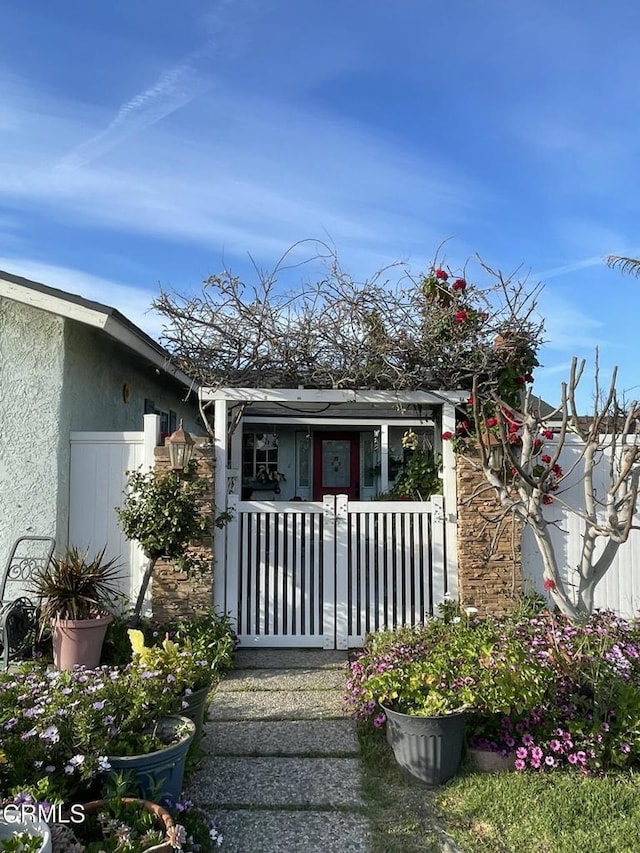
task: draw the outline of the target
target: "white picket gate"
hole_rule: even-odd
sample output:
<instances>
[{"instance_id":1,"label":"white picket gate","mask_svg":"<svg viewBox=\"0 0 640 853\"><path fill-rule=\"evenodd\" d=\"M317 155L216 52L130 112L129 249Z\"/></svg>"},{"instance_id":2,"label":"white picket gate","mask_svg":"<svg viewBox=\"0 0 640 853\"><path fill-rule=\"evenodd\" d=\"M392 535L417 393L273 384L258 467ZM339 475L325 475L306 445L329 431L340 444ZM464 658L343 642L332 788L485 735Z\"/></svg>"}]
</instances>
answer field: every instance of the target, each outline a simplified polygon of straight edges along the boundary
<instances>
[{"instance_id":1,"label":"white picket gate","mask_svg":"<svg viewBox=\"0 0 640 853\"><path fill-rule=\"evenodd\" d=\"M231 495L229 508L233 519L227 527L225 597L227 609L235 619L240 642L246 646L316 646L342 649L362 645L366 633L382 628L421 622L427 614L432 614L447 592L455 592L455 578L448 575L445 549L443 497L434 495L429 502L350 502L346 496L326 496L322 502L283 502L241 501Z\"/></svg>"}]
</instances>

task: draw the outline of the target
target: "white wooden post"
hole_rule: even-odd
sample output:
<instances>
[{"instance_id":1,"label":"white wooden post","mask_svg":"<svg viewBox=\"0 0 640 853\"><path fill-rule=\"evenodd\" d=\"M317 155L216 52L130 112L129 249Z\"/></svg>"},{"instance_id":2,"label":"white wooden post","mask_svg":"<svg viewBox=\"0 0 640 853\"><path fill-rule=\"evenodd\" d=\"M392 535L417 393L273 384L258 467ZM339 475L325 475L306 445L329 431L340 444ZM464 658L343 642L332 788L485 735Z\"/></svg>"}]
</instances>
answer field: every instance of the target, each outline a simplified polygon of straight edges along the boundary
<instances>
[{"instance_id":1,"label":"white wooden post","mask_svg":"<svg viewBox=\"0 0 640 853\"><path fill-rule=\"evenodd\" d=\"M388 491L389 487L389 427L386 423L381 425L380 430L380 459L381 469L380 480L381 478L380 486L381 492L384 493Z\"/></svg>"},{"instance_id":2,"label":"white wooden post","mask_svg":"<svg viewBox=\"0 0 640 853\"><path fill-rule=\"evenodd\" d=\"M445 521L445 552L446 560L447 592L453 599L457 599L458 591L457 556L457 498L456 475L456 458L450 441L442 441L443 472L443 490ZM455 434L456 425L455 412L455 406L451 403L444 403L442 409L442 432L450 432Z\"/></svg>"},{"instance_id":3,"label":"white wooden post","mask_svg":"<svg viewBox=\"0 0 640 853\"><path fill-rule=\"evenodd\" d=\"M227 449L228 439L227 416L227 399L215 400L214 421L215 461L214 494L214 513L217 515L227 510ZM236 618L236 602L228 602L226 594L227 575L226 556L226 527L214 534L214 607L217 612L230 612L232 618Z\"/></svg>"},{"instance_id":4,"label":"white wooden post","mask_svg":"<svg viewBox=\"0 0 640 853\"><path fill-rule=\"evenodd\" d=\"M349 552L348 545L348 499L346 495L338 495L336 499L335 520L335 573L336 581L335 596L336 618L336 648L345 651L348 647L348 556Z\"/></svg>"},{"instance_id":5,"label":"white wooden post","mask_svg":"<svg viewBox=\"0 0 640 853\"><path fill-rule=\"evenodd\" d=\"M326 495L323 499L323 566L324 570L323 587L324 592L323 613L323 648L333 650L336 646L335 634L336 630L336 612L335 608L336 592L335 565L335 510L336 498L332 495Z\"/></svg>"},{"instance_id":6,"label":"white wooden post","mask_svg":"<svg viewBox=\"0 0 640 853\"><path fill-rule=\"evenodd\" d=\"M239 560L239 539L240 519L237 509L238 495L230 495L228 505L228 510L233 517L226 526L226 569L225 574L226 584L225 595L226 609L230 612L236 631L238 627L238 602ZM216 531L216 537L221 535L222 531Z\"/></svg>"},{"instance_id":7,"label":"white wooden post","mask_svg":"<svg viewBox=\"0 0 640 853\"><path fill-rule=\"evenodd\" d=\"M146 470L155 468L155 448L160 444L160 415L148 414L143 416L143 468Z\"/></svg>"}]
</instances>

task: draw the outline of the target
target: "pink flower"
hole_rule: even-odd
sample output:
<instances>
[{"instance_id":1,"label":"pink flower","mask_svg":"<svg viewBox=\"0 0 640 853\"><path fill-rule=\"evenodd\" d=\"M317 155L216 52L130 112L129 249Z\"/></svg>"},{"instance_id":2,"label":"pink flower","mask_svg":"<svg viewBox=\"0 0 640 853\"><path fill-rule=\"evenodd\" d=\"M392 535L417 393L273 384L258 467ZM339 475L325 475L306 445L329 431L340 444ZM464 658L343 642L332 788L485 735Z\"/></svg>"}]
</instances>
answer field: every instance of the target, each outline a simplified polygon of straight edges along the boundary
<instances>
[{"instance_id":1,"label":"pink flower","mask_svg":"<svg viewBox=\"0 0 640 853\"><path fill-rule=\"evenodd\" d=\"M514 764L515 769L519 771L523 771L525 768L525 761L521 759L516 759L515 763Z\"/></svg>"},{"instance_id":2,"label":"pink flower","mask_svg":"<svg viewBox=\"0 0 640 853\"><path fill-rule=\"evenodd\" d=\"M448 279L448 275L446 271L441 268L440 268L436 270L434 274L436 278L443 281L447 281Z\"/></svg>"},{"instance_id":3,"label":"pink flower","mask_svg":"<svg viewBox=\"0 0 640 853\"><path fill-rule=\"evenodd\" d=\"M460 278L453 283L452 288L455 291L459 291L464 292L467 286L466 280Z\"/></svg>"}]
</instances>

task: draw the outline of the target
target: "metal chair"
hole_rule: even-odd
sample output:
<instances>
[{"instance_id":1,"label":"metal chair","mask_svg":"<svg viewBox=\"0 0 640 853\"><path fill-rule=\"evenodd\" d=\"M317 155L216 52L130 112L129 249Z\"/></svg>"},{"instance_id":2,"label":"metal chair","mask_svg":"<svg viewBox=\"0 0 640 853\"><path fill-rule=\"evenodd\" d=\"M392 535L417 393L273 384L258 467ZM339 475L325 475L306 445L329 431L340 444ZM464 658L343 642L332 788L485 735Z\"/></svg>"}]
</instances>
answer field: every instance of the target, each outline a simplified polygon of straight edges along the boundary
<instances>
[{"instance_id":1,"label":"metal chair","mask_svg":"<svg viewBox=\"0 0 640 853\"><path fill-rule=\"evenodd\" d=\"M56 542L52 537L25 536L17 539L14 544L0 582L0 651L2 655L2 668L7 669L10 660L20 658L33 651L38 629L40 602L35 600L31 585L34 576L47 566L53 554Z\"/></svg>"}]
</instances>

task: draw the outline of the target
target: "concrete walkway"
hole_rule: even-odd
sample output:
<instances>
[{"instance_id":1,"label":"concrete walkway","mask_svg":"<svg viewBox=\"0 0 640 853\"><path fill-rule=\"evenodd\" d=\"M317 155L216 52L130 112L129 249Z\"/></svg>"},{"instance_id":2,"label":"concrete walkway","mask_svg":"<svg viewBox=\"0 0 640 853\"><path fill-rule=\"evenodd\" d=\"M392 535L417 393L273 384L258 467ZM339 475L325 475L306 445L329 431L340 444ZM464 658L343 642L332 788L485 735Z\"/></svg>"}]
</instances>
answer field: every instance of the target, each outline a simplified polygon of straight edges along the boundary
<instances>
[{"instance_id":1,"label":"concrete walkway","mask_svg":"<svg viewBox=\"0 0 640 853\"><path fill-rule=\"evenodd\" d=\"M235 668L220 684L214 696L202 743L203 757L199 768L190 781L188 795L218 819L224 838L223 850L232 853L369 853L369 824L364 816L360 789L361 775L355 724L344 713L342 702L346 670L347 653L316 650L290 650L254 649L237 651Z\"/></svg>"}]
</instances>

